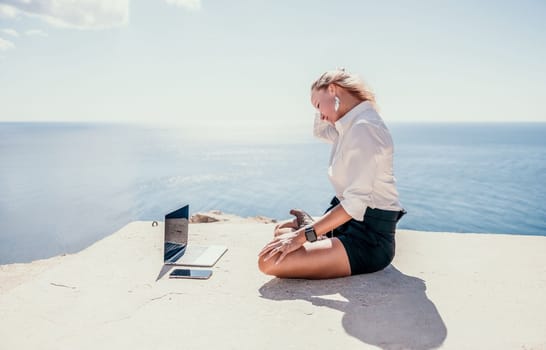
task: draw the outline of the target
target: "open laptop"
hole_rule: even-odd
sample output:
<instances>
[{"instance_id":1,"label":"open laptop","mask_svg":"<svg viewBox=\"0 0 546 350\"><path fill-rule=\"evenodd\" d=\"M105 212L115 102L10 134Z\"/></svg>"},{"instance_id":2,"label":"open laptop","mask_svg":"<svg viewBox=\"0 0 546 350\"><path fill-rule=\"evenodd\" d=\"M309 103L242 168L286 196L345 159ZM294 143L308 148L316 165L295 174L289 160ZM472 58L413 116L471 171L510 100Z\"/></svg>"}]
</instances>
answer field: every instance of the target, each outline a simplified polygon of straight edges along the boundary
<instances>
[{"instance_id":1,"label":"open laptop","mask_svg":"<svg viewBox=\"0 0 546 350\"><path fill-rule=\"evenodd\" d=\"M189 213L189 205L184 205L183 207L167 214L165 217L164 252L164 265L177 265L203 267L212 267L228 249L224 246L216 245L206 246L188 245Z\"/></svg>"}]
</instances>

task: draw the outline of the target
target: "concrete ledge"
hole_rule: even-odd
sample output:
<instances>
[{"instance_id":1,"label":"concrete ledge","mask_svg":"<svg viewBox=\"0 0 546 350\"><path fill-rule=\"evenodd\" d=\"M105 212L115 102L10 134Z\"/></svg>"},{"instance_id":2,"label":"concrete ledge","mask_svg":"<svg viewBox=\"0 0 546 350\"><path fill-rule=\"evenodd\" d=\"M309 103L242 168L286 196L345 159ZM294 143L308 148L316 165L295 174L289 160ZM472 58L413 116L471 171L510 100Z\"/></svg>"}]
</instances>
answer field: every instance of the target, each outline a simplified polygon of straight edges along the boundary
<instances>
[{"instance_id":1,"label":"concrete ledge","mask_svg":"<svg viewBox=\"0 0 546 350\"><path fill-rule=\"evenodd\" d=\"M190 225L190 241L201 244L225 244L229 249L215 267L210 280L172 280L161 274L163 224L153 228L150 222L133 222L114 234L78 253L30 263L0 266L0 349L6 349L210 349L509 349L546 349L546 237L474 234L433 233L401 230L397 232L397 255L392 265L378 273L324 281L282 280L263 275L256 269L257 253L271 237L274 224L262 219L245 219L226 214L225 221Z\"/></svg>"}]
</instances>

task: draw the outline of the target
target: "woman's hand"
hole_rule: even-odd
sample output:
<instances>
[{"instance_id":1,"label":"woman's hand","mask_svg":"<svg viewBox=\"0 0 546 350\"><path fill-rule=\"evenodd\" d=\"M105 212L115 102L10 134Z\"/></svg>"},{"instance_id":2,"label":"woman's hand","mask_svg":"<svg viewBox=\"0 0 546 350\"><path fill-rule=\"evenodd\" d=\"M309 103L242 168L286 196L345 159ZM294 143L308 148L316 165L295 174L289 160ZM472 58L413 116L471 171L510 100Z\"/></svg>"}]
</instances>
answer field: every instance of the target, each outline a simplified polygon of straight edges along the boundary
<instances>
[{"instance_id":1,"label":"woman's hand","mask_svg":"<svg viewBox=\"0 0 546 350\"><path fill-rule=\"evenodd\" d=\"M270 259L277 254L281 253L274 264L279 264L288 254L300 248L306 241L303 229L301 229L296 231L287 233L277 236L261 250L258 257L264 257L264 262Z\"/></svg>"}]
</instances>

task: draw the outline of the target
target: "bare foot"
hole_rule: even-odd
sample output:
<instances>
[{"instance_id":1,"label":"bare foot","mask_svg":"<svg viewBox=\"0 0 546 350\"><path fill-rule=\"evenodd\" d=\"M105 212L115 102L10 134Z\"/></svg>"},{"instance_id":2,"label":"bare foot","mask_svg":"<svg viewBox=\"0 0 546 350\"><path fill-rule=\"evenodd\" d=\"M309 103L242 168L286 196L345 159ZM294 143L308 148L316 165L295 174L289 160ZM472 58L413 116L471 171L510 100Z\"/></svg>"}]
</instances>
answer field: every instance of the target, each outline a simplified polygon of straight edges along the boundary
<instances>
[{"instance_id":1,"label":"bare foot","mask_svg":"<svg viewBox=\"0 0 546 350\"><path fill-rule=\"evenodd\" d=\"M314 220L310 215L301 209L291 209L289 214L296 216L296 220L298 228L304 227L304 226L312 224Z\"/></svg>"},{"instance_id":2,"label":"bare foot","mask_svg":"<svg viewBox=\"0 0 546 350\"><path fill-rule=\"evenodd\" d=\"M277 236L292 232L294 232L297 230L290 228L276 228L274 232L274 237L278 237Z\"/></svg>"},{"instance_id":3,"label":"bare foot","mask_svg":"<svg viewBox=\"0 0 546 350\"><path fill-rule=\"evenodd\" d=\"M298 229L297 223L297 219L295 217L295 219L288 221L282 223L277 225L276 226L274 230L274 237L285 233L294 231L294 230Z\"/></svg>"}]
</instances>

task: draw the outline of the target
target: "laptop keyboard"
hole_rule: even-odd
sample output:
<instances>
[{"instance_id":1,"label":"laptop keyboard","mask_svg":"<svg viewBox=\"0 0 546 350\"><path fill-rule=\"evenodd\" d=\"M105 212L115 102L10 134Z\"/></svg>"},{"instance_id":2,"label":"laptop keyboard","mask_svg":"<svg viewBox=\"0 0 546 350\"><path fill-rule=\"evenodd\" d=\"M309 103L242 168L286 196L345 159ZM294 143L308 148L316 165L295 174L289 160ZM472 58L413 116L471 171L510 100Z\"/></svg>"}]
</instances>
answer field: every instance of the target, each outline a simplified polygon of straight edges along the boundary
<instances>
[{"instance_id":1,"label":"laptop keyboard","mask_svg":"<svg viewBox=\"0 0 546 350\"><path fill-rule=\"evenodd\" d=\"M183 255L184 255L184 251L186 250L186 246L184 245L179 244L170 242L165 242L164 247L164 261L167 262L173 262L177 260Z\"/></svg>"}]
</instances>

